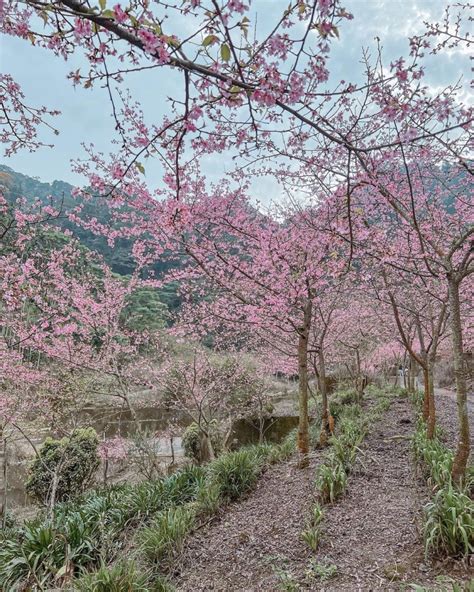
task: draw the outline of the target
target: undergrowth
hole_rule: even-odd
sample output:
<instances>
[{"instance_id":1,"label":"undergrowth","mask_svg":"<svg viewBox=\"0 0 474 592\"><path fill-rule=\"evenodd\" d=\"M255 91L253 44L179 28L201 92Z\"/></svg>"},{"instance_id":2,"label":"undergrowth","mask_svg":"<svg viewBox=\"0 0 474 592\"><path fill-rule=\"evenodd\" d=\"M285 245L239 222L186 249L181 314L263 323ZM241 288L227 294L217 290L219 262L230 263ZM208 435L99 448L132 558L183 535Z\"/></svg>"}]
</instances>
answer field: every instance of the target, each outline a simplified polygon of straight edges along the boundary
<instances>
[{"instance_id":1,"label":"undergrowth","mask_svg":"<svg viewBox=\"0 0 474 592\"><path fill-rule=\"evenodd\" d=\"M295 447L295 434L291 434L280 444L264 444L248 446L237 451L224 454L206 466L190 466L169 477L148 481L135 485L114 486L93 490L74 500L56 505L51 519L43 513L21 525L11 524L6 530L0 530L0 590L43 590L60 585L64 588L70 582L73 590L120 592L127 590L170 591L170 586L162 574L181 550L185 536L203 520L216 513L223 504L236 499L250 490L267 465L283 461L293 454ZM129 561L121 560L125 555Z\"/></svg>"},{"instance_id":2,"label":"undergrowth","mask_svg":"<svg viewBox=\"0 0 474 592\"><path fill-rule=\"evenodd\" d=\"M428 438L425 424L421 417L418 420L416 430L412 438L412 447L415 459L433 492L432 499L423 507L423 535L426 555L461 557L466 557L474 552L474 502L470 495L474 482L474 467L469 467L464 480L461 484L454 483L451 477L451 472L454 456L453 452L439 439L439 434L435 433L433 439ZM414 402L420 406L419 396Z\"/></svg>"}]
</instances>

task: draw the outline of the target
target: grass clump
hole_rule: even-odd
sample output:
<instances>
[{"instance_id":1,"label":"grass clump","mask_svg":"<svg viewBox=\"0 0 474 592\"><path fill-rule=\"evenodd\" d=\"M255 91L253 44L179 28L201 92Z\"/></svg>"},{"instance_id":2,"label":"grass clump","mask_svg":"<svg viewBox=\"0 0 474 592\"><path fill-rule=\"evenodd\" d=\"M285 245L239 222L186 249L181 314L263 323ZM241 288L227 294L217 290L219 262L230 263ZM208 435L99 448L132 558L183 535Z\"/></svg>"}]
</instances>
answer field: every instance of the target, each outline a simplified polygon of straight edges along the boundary
<instances>
[{"instance_id":1,"label":"grass clump","mask_svg":"<svg viewBox=\"0 0 474 592\"><path fill-rule=\"evenodd\" d=\"M174 556L181 551L185 536L189 533L193 526L195 521L195 514L192 509L186 506L180 506L175 508L171 508L159 514L151 524L139 531L137 539L139 550L142 552L148 563L154 566L161 566L167 563Z\"/></svg>"},{"instance_id":2,"label":"grass clump","mask_svg":"<svg viewBox=\"0 0 474 592\"><path fill-rule=\"evenodd\" d=\"M228 500L235 500L252 488L256 481L261 470L262 460L250 449L243 449L238 451L225 454L213 462L210 468L211 479L211 483L217 487L222 497Z\"/></svg>"},{"instance_id":3,"label":"grass clump","mask_svg":"<svg viewBox=\"0 0 474 592\"><path fill-rule=\"evenodd\" d=\"M148 579L146 575L140 572L134 561L122 561L110 566L102 565L96 571L85 574L81 577L76 579L73 584L73 589L78 592L129 592L133 590L135 592L149 592Z\"/></svg>"},{"instance_id":4,"label":"grass clump","mask_svg":"<svg viewBox=\"0 0 474 592\"><path fill-rule=\"evenodd\" d=\"M433 498L424 508L424 530L425 552L440 555L446 555L454 557L471 555L474 551L474 502L464 493L451 484L443 487L436 492Z\"/></svg>"},{"instance_id":5,"label":"grass clump","mask_svg":"<svg viewBox=\"0 0 474 592\"><path fill-rule=\"evenodd\" d=\"M313 552L317 551L321 538L321 532L320 528L312 525L308 524L304 530L302 531L301 536L302 540L306 543Z\"/></svg>"},{"instance_id":6,"label":"grass clump","mask_svg":"<svg viewBox=\"0 0 474 592\"><path fill-rule=\"evenodd\" d=\"M211 516L217 512L222 502L221 488L216 484L208 484L206 483L199 491L196 498L196 505L195 505L197 513L202 516Z\"/></svg>"},{"instance_id":7,"label":"grass clump","mask_svg":"<svg viewBox=\"0 0 474 592\"><path fill-rule=\"evenodd\" d=\"M302 531L301 536L304 542L309 546L311 550L315 552L319 545L321 539L322 531L320 526L324 516L324 511L320 505L317 503L313 506L311 515L304 530Z\"/></svg>"},{"instance_id":8,"label":"grass clump","mask_svg":"<svg viewBox=\"0 0 474 592\"><path fill-rule=\"evenodd\" d=\"M423 468L426 477L432 486L442 487L451 483L451 473L454 456L453 452L440 441L438 436L428 440L426 426L420 417L417 427L412 439L412 447L415 459Z\"/></svg>"},{"instance_id":9,"label":"grass clump","mask_svg":"<svg viewBox=\"0 0 474 592\"><path fill-rule=\"evenodd\" d=\"M454 456L453 451L443 444L436 433L433 438L428 439L426 425L420 417L412 441L412 448L414 453L415 461L422 466L425 478L435 490L433 497L426 505L424 509L424 521L423 532L426 555L431 554L441 556L466 557L474 552L474 503L469 494L473 481L473 468L468 469L466 477L462 484L453 483L451 473Z\"/></svg>"},{"instance_id":10,"label":"grass clump","mask_svg":"<svg viewBox=\"0 0 474 592\"><path fill-rule=\"evenodd\" d=\"M342 463L333 455L329 455L326 463L320 466L317 472L316 482L316 486L320 492L323 502L328 503L334 503L334 501L344 494L347 484L347 474Z\"/></svg>"}]
</instances>

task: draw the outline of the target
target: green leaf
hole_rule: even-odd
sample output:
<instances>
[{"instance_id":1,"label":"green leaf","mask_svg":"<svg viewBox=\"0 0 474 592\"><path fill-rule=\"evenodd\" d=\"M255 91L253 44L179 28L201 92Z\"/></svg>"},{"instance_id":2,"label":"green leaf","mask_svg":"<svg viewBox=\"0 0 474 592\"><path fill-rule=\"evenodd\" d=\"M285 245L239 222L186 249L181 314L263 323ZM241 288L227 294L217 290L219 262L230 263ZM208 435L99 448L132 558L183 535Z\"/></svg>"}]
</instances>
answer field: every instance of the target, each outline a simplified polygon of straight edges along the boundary
<instances>
[{"instance_id":1,"label":"green leaf","mask_svg":"<svg viewBox=\"0 0 474 592\"><path fill-rule=\"evenodd\" d=\"M145 174L145 169L143 165L139 162L136 162L135 164L137 169L143 174Z\"/></svg>"},{"instance_id":2,"label":"green leaf","mask_svg":"<svg viewBox=\"0 0 474 592\"><path fill-rule=\"evenodd\" d=\"M105 9L106 5L106 0L99 0L99 5L101 9L102 12Z\"/></svg>"},{"instance_id":3,"label":"green leaf","mask_svg":"<svg viewBox=\"0 0 474 592\"><path fill-rule=\"evenodd\" d=\"M216 35L211 34L206 37L205 38L202 43L203 48L204 47L208 47L209 45L213 45L217 40L217 39Z\"/></svg>"},{"instance_id":4,"label":"green leaf","mask_svg":"<svg viewBox=\"0 0 474 592\"><path fill-rule=\"evenodd\" d=\"M115 18L115 14L113 10L108 9L103 11L101 15L101 16L105 18L113 19Z\"/></svg>"},{"instance_id":5,"label":"green leaf","mask_svg":"<svg viewBox=\"0 0 474 592\"><path fill-rule=\"evenodd\" d=\"M229 46L226 44L222 44L220 49L221 55L223 61L227 62L230 60L231 54Z\"/></svg>"}]
</instances>

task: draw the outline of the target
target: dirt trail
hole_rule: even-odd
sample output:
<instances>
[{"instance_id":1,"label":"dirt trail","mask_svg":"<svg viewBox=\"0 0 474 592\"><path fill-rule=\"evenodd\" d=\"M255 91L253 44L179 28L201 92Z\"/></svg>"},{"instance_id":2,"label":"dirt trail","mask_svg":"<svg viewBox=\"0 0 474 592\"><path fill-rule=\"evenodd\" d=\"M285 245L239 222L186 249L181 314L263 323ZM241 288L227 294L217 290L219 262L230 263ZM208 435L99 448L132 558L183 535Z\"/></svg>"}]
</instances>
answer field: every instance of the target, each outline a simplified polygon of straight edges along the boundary
<instances>
[{"instance_id":1,"label":"dirt trail","mask_svg":"<svg viewBox=\"0 0 474 592\"><path fill-rule=\"evenodd\" d=\"M182 570L176 581L176 589L184 591L269 591L279 589L274 566L289 563L293 566L300 565L302 569L310 554L300 538L301 526L310 508L314 493L314 474L321 455L315 452L307 469L298 469L294 460L273 466L261 477L256 488L246 499L229 507L219 521L201 530L187 544L182 561Z\"/></svg>"},{"instance_id":2,"label":"dirt trail","mask_svg":"<svg viewBox=\"0 0 474 592\"><path fill-rule=\"evenodd\" d=\"M301 471L291 462L270 468L247 499L228 508L219 521L203 529L192 537L188 543L175 582L178 591L238 591L247 592L287 590L318 590L328 592L360 591L369 592L373 590L399 591L404 582L434 586L436 576L447 572L458 579L467 578L461 565L439 568L425 564L420 533L422 504L427 501L427 491L423 483L416 478L411 460L409 437L414 429L414 412L407 398L393 401L390 409L372 429L364 444L364 450L350 478L347 494L337 503L327 508L324 524L325 535L316 554L302 543L300 534L314 498L314 473L321 456L316 455L308 469ZM325 582L307 575L310 560L337 566L337 575ZM282 574L298 583L299 588L282 587ZM439 416L446 414L446 406L440 402Z\"/></svg>"}]
</instances>

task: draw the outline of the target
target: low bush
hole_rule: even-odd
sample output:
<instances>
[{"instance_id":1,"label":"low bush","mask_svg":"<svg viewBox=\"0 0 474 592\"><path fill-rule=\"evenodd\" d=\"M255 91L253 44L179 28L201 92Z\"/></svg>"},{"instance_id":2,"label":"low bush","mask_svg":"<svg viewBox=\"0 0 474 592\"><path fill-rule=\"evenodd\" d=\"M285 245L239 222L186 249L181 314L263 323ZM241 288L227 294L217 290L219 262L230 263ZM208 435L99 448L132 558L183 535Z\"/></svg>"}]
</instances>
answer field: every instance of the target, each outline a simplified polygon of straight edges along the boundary
<instances>
[{"instance_id":1,"label":"low bush","mask_svg":"<svg viewBox=\"0 0 474 592\"><path fill-rule=\"evenodd\" d=\"M432 499L424 508L424 536L426 553L432 553L438 555L447 555L455 557L462 556L468 556L474 552L474 502L464 493L450 483L437 491Z\"/></svg>"},{"instance_id":2,"label":"low bush","mask_svg":"<svg viewBox=\"0 0 474 592\"><path fill-rule=\"evenodd\" d=\"M222 497L233 501L252 488L256 481L260 472L262 461L253 453L252 449L243 449L238 451L224 454L220 458L213 462L210 468L211 482L218 487Z\"/></svg>"},{"instance_id":3,"label":"low bush","mask_svg":"<svg viewBox=\"0 0 474 592\"><path fill-rule=\"evenodd\" d=\"M54 491L55 501L62 501L81 494L89 486L100 463L98 452L99 439L93 428L75 430L70 436L58 440L47 438L39 450L39 454L31 466L26 486L27 493L42 504L47 505ZM56 488L52 485L56 481Z\"/></svg>"}]
</instances>

